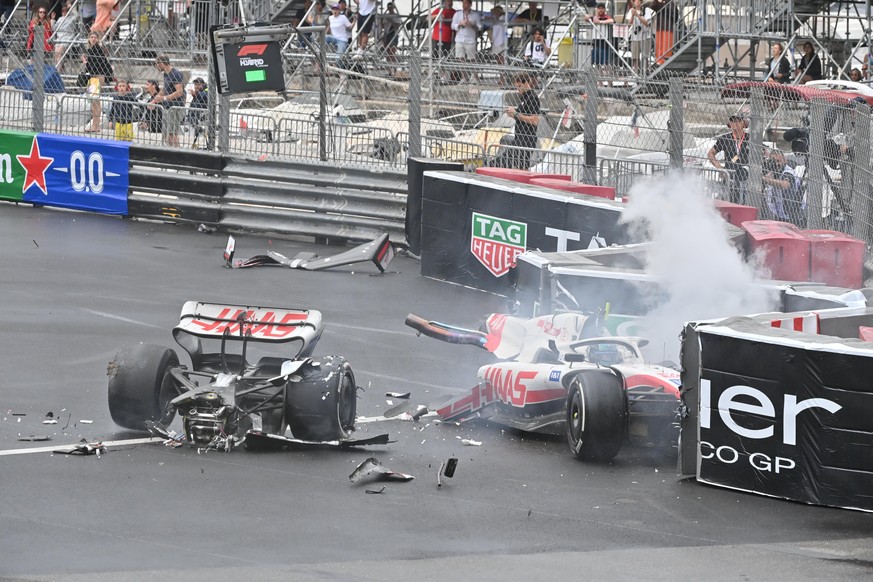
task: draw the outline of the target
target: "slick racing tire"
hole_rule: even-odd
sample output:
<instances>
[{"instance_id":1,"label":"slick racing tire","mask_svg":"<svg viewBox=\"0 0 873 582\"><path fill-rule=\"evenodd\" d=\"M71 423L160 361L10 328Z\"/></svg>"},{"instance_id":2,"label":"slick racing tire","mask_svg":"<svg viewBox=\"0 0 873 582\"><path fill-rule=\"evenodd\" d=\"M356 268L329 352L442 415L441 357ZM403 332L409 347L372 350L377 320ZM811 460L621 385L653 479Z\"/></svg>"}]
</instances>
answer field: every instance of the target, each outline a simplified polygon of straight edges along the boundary
<instances>
[{"instance_id":1,"label":"slick racing tire","mask_svg":"<svg viewBox=\"0 0 873 582\"><path fill-rule=\"evenodd\" d=\"M567 397L566 420L568 441L572 452L578 459L592 461L608 461L614 458L620 450L627 430L628 416L628 402L621 379L611 370L592 370L573 377Z\"/></svg>"},{"instance_id":2,"label":"slick racing tire","mask_svg":"<svg viewBox=\"0 0 873 582\"><path fill-rule=\"evenodd\" d=\"M311 441L321 441L342 440L348 438L353 431L356 412L356 386L351 367L343 357L333 356L313 360L305 364L289 381L286 387L286 418L294 438Z\"/></svg>"},{"instance_id":3,"label":"slick racing tire","mask_svg":"<svg viewBox=\"0 0 873 582\"><path fill-rule=\"evenodd\" d=\"M169 372L170 368L179 367L178 357L174 350L154 345L141 344L134 347L121 349L109 366L108 402L111 416L115 423L125 428L141 431L148 430L145 424L147 420L162 421L168 425L176 414L169 409L163 419L164 410L171 399L178 395L178 387Z\"/></svg>"}]
</instances>

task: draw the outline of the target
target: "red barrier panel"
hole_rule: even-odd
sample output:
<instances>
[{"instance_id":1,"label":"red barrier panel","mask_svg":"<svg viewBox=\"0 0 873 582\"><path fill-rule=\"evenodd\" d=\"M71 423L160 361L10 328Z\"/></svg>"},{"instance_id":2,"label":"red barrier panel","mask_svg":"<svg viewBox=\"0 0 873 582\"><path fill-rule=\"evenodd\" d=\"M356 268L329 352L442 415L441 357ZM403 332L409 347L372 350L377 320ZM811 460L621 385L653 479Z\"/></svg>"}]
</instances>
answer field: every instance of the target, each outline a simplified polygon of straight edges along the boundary
<instances>
[{"instance_id":1,"label":"red barrier panel","mask_svg":"<svg viewBox=\"0 0 873 582\"><path fill-rule=\"evenodd\" d=\"M561 174L541 173L524 170L508 168L490 167L480 167L476 169L476 173L480 175L494 177L524 183L530 183L531 179L542 178L548 178L558 180L571 181L570 175Z\"/></svg>"},{"instance_id":2,"label":"red barrier panel","mask_svg":"<svg viewBox=\"0 0 873 582\"><path fill-rule=\"evenodd\" d=\"M747 250L749 254L757 253L762 257L764 266L770 270L771 278L778 280L793 281L810 281L810 266L811 240L793 224L778 221L758 220L744 222L740 225L747 233Z\"/></svg>"},{"instance_id":3,"label":"red barrier panel","mask_svg":"<svg viewBox=\"0 0 873 582\"><path fill-rule=\"evenodd\" d=\"M722 200L713 200L714 204L717 211L722 215L726 222L738 227L744 222L757 220L758 216L758 212L757 208L733 203Z\"/></svg>"},{"instance_id":4,"label":"red barrier panel","mask_svg":"<svg viewBox=\"0 0 873 582\"><path fill-rule=\"evenodd\" d=\"M811 281L820 282L835 286L856 289L862 287L863 273L863 264L866 246L864 242L841 232L825 230L806 230L801 232L811 241Z\"/></svg>"},{"instance_id":5,"label":"red barrier panel","mask_svg":"<svg viewBox=\"0 0 873 582\"><path fill-rule=\"evenodd\" d=\"M580 183L571 181L561 180L557 180L553 178L538 177L530 180L530 184L537 185L570 192L589 195L615 200L615 188Z\"/></svg>"}]
</instances>

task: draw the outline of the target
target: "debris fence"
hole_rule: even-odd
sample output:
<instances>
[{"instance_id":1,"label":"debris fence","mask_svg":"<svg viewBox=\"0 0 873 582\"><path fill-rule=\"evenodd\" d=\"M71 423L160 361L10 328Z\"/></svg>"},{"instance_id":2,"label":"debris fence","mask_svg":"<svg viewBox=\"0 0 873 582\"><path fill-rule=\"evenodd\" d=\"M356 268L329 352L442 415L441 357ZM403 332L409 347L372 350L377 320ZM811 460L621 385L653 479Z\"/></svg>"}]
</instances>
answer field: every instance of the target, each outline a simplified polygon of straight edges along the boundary
<instances>
[{"instance_id":1,"label":"debris fence","mask_svg":"<svg viewBox=\"0 0 873 582\"><path fill-rule=\"evenodd\" d=\"M407 156L424 157L462 162L467 169L499 163L513 147L514 121L504 111L519 102L512 80L519 72L533 74L541 106L537 146L530 157L531 170L567 173L575 180L616 187L618 196L627 196L638 179L665 174L673 167L698 172L707 195L758 207L759 217L789 221L808 228L837 230L871 242L870 106L828 92L800 91L806 87L761 83L733 83L726 77L676 77L648 83L608 66L591 67L589 54L568 64L566 55L555 54L542 65L514 55L526 38L511 39L505 52L495 54L487 40L469 54L446 51L432 41L434 21L391 29L392 37L379 27L364 52L357 51L354 36L347 51L339 55L321 26L302 27L289 36L283 50L286 93L219 96L210 76L205 41L196 24L170 26L169 16L157 7L144 17L120 18L118 26L104 37L115 80L129 80L139 116L128 139L137 144L212 150L242 158L404 170ZM0 89L0 127L9 130L38 131L114 139L117 135L108 117L118 91L110 81L95 95L81 79L81 32L63 53L18 54L7 45L4 56L6 67L55 63L61 85L50 87L46 68L45 92L6 85ZM183 109L148 106L147 81L164 82L154 62L157 55L166 55L184 75L189 104ZM714 165L707 156L732 114L746 120L747 159ZM205 79L215 108L192 106L196 78ZM141 0L124 1L122 13L143 15ZM562 48L553 40L553 54Z\"/></svg>"}]
</instances>

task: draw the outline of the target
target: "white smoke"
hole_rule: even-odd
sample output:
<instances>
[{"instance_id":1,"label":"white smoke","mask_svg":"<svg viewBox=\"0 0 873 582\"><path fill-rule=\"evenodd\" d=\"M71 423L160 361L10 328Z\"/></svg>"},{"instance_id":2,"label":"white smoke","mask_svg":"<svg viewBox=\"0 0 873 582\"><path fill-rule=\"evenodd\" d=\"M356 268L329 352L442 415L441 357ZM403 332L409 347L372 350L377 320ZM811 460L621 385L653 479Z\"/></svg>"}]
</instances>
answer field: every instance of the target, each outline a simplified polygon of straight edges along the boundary
<instances>
[{"instance_id":1,"label":"white smoke","mask_svg":"<svg viewBox=\"0 0 873 582\"><path fill-rule=\"evenodd\" d=\"M729 241L724 220L714 207L701 182L691 174L671 173L664 177L638 183L631 190L629 203L623 218L640 240L650 240L652 245L646 257L646 272L664 282L666 300L653 305L642 325L650 344L646 354L652 358L679 361L679 335L685 322L705 319L764 312L774 310L774 299L762 286L753 284L756 278L753 268L744 261L740 252Z\"/></svg>"}]
</instances>

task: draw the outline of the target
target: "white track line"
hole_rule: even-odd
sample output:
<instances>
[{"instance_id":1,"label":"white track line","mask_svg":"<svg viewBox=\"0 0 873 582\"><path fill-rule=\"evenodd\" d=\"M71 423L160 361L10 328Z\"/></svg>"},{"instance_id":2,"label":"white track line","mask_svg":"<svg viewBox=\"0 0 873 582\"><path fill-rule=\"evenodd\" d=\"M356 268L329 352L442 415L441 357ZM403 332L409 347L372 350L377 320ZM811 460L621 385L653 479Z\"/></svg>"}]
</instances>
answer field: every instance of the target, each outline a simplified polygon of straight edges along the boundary
<instances>
[{"instance_id":1,"label":"white track line","mask_svg":"<svg viewBox=\"0 0 873 582\"><path fill-rule=\"evenodd\" d=\"M73 449L81 443L74 443L72 444L16 449L0 450L0 456L29 454L61 451L65 452ZM129 445L154 444L163 443L165 439L152 437L143 438L113 441L105 441L101 443L106 447Z\"/></svg>"},{"instance_id":2,"label":"white track line","mask_svg":"<svg viewBox=\"0 0 873 582\"><path fill-rule=\"evenodd\" d=\"M156 325L131 319L121 316L105 312L88 309L83 309L83 310L92 314L116 320L143 326L154 328L160 328L161 326Z\"/></svg>"}]
</instances>

